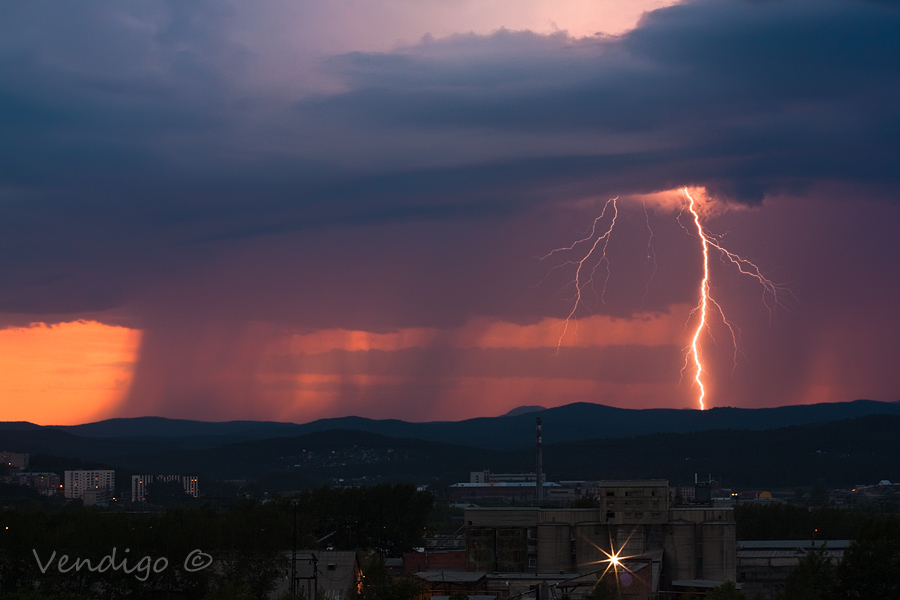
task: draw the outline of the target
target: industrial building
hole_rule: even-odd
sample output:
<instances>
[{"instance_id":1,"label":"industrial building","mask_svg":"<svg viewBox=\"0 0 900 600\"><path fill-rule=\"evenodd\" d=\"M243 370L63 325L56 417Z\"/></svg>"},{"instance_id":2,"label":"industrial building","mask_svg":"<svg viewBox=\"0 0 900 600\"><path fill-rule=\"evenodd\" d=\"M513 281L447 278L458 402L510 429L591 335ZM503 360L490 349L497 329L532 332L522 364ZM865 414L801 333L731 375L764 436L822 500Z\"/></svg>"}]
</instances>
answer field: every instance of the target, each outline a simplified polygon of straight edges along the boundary
<instances>
[{"instance_id":1,"label":"industrial building","mask_svg":"<svg viewBox=\"0 0 900 600\"><path fill-rule=\"evenodd\" d=\"M275 589L271 590L269 598L281 598L285 593L311 599L338 600L348 600L355 597L360 593L363 574L356 551L318 550L297 550L285 553L287 568L285 576L276 583Z\"/></svg>"},{"instance_id":2,"label":"industrial building","mask_svg":"<svg viewBox=\"0 0 900 600\"><path fill-rule=\"evenodd\" d=\"M837 565L842 561L845 551L851 546L852 540L770 540L768 541L738 541L736 555L738 576L743 585L744 592L749 597L759 594L767 600L775 599L783 590L790 572L811 552L820 551L832 564Z\"/></svg>"},{"instance_id":3,"label":"industrial building","mask_svg":"<svg viewBox=\"0 0 900 600\"><path fill-rule=\"evenodd\" d=\"M490 499L490 498L518 503L529 502L538 502L538 496L536 480L518 482L514 481L506 481L478 483L458 483L448 486L448 498L450 502L457 502ZM541 487L545 498L555 498L559 493L563 493L567 499L571 491L564 492L560 484L552 482L544 482Z\"/></svg>"},{"instance_id":4,"label":"industrial building","mask_svg":"<svg viewBox=\"0 0 900 600\"><path fill-rule=\"evenodd\" d=\"M613 555L634 563L634 571L642 575L632 578L633 584L648 591L711 587L727 581L737 581L734 509L707 506L669 507L669 489L667 480L600 481L600 508L564 509L530 507L494 508L470 508L465 510L467 571L493 573L570 574L574 576L603 571Z\"/></svg>"}]
</instances>

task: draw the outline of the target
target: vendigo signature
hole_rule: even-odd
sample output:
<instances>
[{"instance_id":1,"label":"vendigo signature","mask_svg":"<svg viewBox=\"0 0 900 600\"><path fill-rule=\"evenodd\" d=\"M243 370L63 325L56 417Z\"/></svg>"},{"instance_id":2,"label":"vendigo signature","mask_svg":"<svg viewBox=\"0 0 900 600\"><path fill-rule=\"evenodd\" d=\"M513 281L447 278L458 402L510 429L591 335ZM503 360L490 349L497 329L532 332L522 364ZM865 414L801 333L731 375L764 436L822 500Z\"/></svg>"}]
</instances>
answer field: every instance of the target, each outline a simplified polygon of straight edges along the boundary
<instances>
[{"instance_id":1,"label":"vendigo signature","mask_svg":"<svg viewBox=\"0 0 900 600\"><path fill-rule=\"evenodd\" d=\"M56 570L63 574L85 570L93 572L121 571L127 574L134 574L135 578L142 582L147 581L151 574L164 572L169 567L169 560L164 557L154 558L150 556L144 556L137 560L133 556L127 555L131 548L126 548L123 552L121 558L117 561L117 548L113 547L111 552L95 562L88 558L72 557L64 553L57 558L57 554L54 550L46 562L42 562L36 549L32 550L41 573L46 573L56 562ZM213 562L212 556L196 548L186 556L183 562L183 569L187 572L193 573L208 568Z\"/></svg>"}]
</instances>

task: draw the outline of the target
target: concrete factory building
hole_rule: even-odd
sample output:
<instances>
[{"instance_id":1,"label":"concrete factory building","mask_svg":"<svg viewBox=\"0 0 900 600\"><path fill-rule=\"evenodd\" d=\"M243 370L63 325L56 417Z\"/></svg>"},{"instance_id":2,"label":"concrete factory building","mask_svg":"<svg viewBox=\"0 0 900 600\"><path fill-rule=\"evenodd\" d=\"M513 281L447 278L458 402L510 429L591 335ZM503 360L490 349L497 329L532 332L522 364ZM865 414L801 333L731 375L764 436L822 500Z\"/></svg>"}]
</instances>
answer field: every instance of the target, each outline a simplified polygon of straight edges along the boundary
<instances>
[{"instance_id":1,"label":"concrete factory building","mask_svg":"<svg viewBox=\"0 0 900 600\"><path fill-rule=\"evenodd\" d=\"M712 587L726 581L736 581L736 532L732 509L708 506L670 507L668 482L664 480L601 481L600 508L566 509L530 508L470 508L465 511L467 559L467 570L477 572L571 574L601 571L608 566L611 555L645 564L639 585L649 590Z\"/></svg>"}]
</instances>

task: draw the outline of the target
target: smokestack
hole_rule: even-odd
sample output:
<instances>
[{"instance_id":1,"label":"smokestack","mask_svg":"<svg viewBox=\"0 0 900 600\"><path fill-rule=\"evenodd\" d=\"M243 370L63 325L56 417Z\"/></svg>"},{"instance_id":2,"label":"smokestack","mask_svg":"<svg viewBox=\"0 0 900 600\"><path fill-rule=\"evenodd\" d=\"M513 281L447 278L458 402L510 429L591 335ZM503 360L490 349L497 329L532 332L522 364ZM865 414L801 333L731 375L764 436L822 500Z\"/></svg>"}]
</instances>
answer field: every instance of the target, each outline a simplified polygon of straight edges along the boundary
<instances>
[{"instance_id":1,"label":"smokestack","mask_svg":"<svg viewBox=\"0 0 900 600\"><path fill-rule=\"evenodd\" d=\"M539 503L543 501L543 483L542 460L542 421L540 417L537 417L536 422L536 499Z\"/></svg>"}]
</instances>

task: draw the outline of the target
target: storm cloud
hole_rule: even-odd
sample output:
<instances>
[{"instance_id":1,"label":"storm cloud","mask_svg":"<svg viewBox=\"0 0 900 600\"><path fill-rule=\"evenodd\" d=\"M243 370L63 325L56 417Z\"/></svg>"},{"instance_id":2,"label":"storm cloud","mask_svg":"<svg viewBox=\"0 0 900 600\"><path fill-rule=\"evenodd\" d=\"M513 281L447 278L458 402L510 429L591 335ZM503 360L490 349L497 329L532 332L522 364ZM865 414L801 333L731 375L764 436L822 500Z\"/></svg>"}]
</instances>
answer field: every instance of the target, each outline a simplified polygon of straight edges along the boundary
<instances>
[{"instance_id":1,"label":"storm cloud","mask_svg":"<svg viewBox=\"0 0 900 600\"><path fill-rule=\"evenodd\" d=\"M660 8L620 35L576 37L568 33L504 29L433 36L416 24L407 27L409 42L386 43L397 25L348 23L339 9L288 8L282 3L226 4L210 2L19 3L0 9L0 311L6 324L91 318L145 330L131 401L136 412L153 411L163 397L251 398L278 339L293 332L333 328L377 332L413 327L451 328L483 317L527 325L568 314L567 275L555 273L542 284L550 266L535 258L572 241L592 220L597 199L643 195L684 186L702 187L724 207L781 210L787 223L837 222L842 207L872 201L890 216L900 203L900 9L890 3L841 0L767 2L702 0ZM611 301L591 304L592 311L624 320L663 314L694 301L697 248L662 210L649 214L624 209L621 229L618 266L630 274L611 287ZM784 271L804 302L830 286L828 278L787 259L751 236L741 249ZM794 307L809 323L782 325L799 339L820 328L812 316L832 310ZM659 269L647 272L645 228L653 224ZM859 232L846 252L868 265L867 232ZM748 372L735 399L750 406L760 394ZM496 378L526 367L511 354ZM429 373L456 359L426 355ZM396 353L395 376L416 362ZM219 359L195 357L226 347ZM739 241L745 221L731 219ZM895 257L896 243L880 255Z\"/></svg>"}]
</instances>

